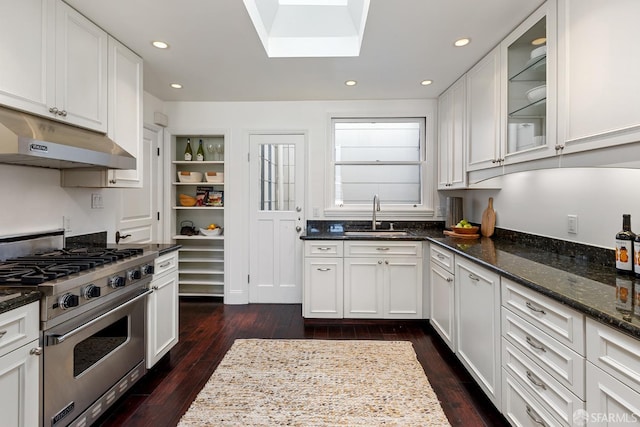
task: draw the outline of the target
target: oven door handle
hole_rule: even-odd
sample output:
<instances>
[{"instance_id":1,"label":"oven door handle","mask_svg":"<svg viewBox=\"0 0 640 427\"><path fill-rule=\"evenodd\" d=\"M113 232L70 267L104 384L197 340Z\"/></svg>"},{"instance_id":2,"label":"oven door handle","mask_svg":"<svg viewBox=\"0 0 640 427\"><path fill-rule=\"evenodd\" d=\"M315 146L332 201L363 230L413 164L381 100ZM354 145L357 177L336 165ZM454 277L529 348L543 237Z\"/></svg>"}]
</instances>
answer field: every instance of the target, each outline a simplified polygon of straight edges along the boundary
<instances>
[{"instance_id":1,"label":"oven door handle","mask_svg":"<svg viewBox=\"0 0 640 427\"><path fill-rule=\"evenodd\" d=\"M73 330L65 334L61 335L47 335L46 345L50 346L57 345L63 343L67 339L73 336L96 323L100 322L101 320L117 311L122 309L134 303L152 293L154 289L149 289L123 304L97 317Z\"/></svg>"}]
</instances>

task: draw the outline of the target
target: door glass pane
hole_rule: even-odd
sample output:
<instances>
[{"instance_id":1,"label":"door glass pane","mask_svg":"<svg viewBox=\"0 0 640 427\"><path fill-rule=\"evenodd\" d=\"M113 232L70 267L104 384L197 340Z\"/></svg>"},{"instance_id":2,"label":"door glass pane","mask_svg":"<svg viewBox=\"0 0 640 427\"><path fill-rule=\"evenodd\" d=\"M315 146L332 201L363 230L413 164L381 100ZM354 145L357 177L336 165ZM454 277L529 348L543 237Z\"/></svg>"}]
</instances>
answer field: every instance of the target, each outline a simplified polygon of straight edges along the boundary
<instances>
[{"instance_id":1,"label":"door glass pane","mask_svg":"<svg viewBox=\"0 0 640 427\"><path fill-rule=\"evenodd\" d=\"M74 347L73 362L74 378L94 365L118 347L126 342L129 336L128 317L125 316L107 326L79 343Z\"/></svg>"},{"instance_id":2,"label":"door glass pane","mask_svg":"<svg viewBox=\"0 0 640 427\"><path fill-rule=\"evenodd\" d=\"M259 202L260 210L265 211L290 211L294 210L295 198L295 146L288 144L260 144L259 152L260 162L260 198Z\"/></svg>"}]
</instances>

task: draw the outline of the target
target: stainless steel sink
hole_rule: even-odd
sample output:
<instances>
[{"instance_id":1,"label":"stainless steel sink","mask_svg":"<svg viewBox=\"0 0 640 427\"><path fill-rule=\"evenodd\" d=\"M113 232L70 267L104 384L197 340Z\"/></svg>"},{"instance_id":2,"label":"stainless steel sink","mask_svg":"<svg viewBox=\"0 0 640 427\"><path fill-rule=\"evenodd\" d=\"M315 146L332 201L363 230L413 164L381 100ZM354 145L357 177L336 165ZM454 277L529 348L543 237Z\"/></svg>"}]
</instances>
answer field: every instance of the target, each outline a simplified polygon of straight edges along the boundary
<instances>
[{"instance_id":1,"label":"stainless steel sink","mask_svg":"<svg viewBox=\"0 0 640 427\"><path fill-rule=\"evenodd\" d=\"M411 234L407 231L385 230L361 230L359 231L348 231L344 232L344 236L350 236L373 237L395 237L408 236Z\"/></svg>"}]
</instances>

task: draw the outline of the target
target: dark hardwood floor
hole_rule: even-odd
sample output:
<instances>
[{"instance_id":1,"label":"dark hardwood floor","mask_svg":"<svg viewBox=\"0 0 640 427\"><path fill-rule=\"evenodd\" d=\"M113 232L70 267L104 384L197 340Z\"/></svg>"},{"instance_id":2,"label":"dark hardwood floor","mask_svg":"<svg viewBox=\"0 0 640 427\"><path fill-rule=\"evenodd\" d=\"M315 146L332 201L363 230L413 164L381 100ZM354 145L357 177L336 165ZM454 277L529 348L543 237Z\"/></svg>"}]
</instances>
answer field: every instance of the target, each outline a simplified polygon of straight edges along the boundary
<instances>
[{"instance_id":1,"label":"dark hardwood floor","mask_svg":"<svg viewBox=\"0 0 640 427\"><path fill-rule=\"evenodd\" d=\"M407 340L412 342L421 363L452 425L468 427L479 426L508 426L507 422L488 400L447 347L426 322L358 322L346 321L339 324L328 324L324 322L303 322L300 305L224 305L219 301L208 299L182 298L180 302L180 340L176 347L151 370L95 424L100 427L121 426L175 426L219 363L236 338L283 338L338 339Z\"/></svg>"}]
</instances>

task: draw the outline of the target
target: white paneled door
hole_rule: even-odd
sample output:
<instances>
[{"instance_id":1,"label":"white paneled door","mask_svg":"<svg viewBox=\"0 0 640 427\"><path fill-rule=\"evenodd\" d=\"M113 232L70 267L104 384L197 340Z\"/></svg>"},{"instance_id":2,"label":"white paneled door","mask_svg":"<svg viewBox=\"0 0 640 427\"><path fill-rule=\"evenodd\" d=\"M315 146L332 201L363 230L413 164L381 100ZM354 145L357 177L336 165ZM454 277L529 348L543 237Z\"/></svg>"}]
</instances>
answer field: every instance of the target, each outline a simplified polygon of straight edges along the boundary
<instances>
[{"instance_id":1,"label":"white paneled door","mask_svg":"<svg viewBox=\"0 0 640 427\"><path fill-rule=\"evenodd\" d=\"M251 133L249 137L250 153L250 220L249 301L253 303L302 303L302 269L303 243L299 238L304 228L305 146L305 135L301 133L295 134L269 134Z\"/></svg>"},{"instance_id":2,"label":"white paneled door","mask_svg":"<svg viewBox=\"0 0 640 427\"><path fill-rule=\"evenodd\" d=\"M162 242L164 237L160 234L159 220L160 192L158 187L162 181L159 176L159 159L158 150L162 133L161 129L157 131L145 127L143 135L143 154L136 160L143 162L138 168L142 184L140 188L125 188L120 190L121 194L120 209L118 220L117 229L120 236L124 236L119 243L139 243Z\"/></svg>"}]
</instances>

